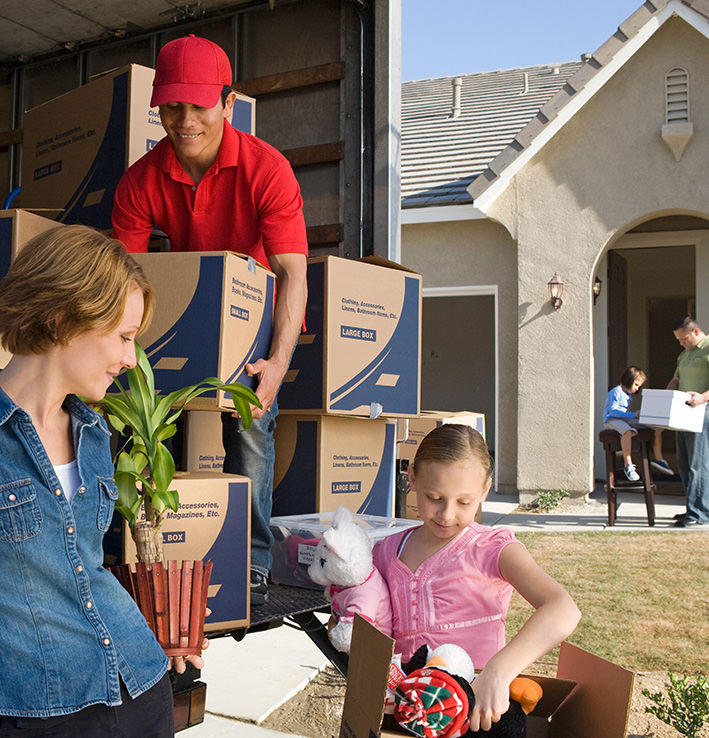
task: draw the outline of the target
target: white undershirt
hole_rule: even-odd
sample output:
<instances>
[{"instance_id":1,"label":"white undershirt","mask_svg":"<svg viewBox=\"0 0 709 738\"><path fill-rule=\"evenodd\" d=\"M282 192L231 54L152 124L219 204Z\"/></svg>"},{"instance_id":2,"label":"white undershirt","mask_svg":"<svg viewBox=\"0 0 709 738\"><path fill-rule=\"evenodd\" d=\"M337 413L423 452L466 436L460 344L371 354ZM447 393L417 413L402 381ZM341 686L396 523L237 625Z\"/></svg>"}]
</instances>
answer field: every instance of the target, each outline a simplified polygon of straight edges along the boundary
<instances>
[{"instance_id":1,"label":"white undershirt","mask_svg":"<svg viewBox=\"0 0 709 738\"><path fill-rule=\"evenodd\" d=\"M76 459L66 464L58 465L52 465L58 478L67 500L71 503L74 496L80 484L80 479Z\"/></svg>"}]
</instances>

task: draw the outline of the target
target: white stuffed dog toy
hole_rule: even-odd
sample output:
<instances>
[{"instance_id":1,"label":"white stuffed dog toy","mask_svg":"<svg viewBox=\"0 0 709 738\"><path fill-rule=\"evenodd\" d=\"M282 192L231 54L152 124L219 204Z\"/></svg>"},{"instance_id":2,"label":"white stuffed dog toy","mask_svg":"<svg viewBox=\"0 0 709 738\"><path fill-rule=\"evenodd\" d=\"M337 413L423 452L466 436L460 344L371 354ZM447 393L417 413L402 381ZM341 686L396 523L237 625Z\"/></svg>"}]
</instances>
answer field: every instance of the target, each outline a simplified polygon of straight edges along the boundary
<instances>
[{"instance_id":1,"label":"white stuffed dog toy","mask_svg":"<svg viewBox=\"0 0 709 738\"><path fill-rule=\"evenodd\" d=\"M329 638L338 651L349 653L353 624L354 614L359 613L387 635L392 636L392 610L387 584L379 572L373 565L371 543L365 531L353 521L351 513L345 507L339 507L334 513L332 526L326 530L316 547L314 560L307 570L312 581L325 586L326 596L331 603L332 615L330 625Z\"/></svg>"}]
</instances>

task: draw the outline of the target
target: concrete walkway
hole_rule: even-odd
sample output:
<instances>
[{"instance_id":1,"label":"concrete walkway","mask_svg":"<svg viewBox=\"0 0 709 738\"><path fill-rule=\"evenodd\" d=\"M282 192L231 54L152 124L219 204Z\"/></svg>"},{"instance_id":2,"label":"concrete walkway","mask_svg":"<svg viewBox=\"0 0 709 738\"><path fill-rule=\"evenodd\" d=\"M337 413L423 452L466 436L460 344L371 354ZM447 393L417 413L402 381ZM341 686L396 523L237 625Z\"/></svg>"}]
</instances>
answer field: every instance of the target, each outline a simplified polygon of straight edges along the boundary
<instances>
[{"instance_id":1,"label":"concrete walkway","mask_svg":"<svg viewBox=\"0 0 709 738\"><path fill-rule=\"evenodd\" d=\"M187 738L277 738L284 734L261 727L260 723L271 713L304 688L310 680L327 665L328 661L306 635L295 629L283 626L264 632L249 634L240 642L227 638L214 639L205 655L206 666L202 672L202 680L208 684L205 722L181 732ZM547 514L511 513L517 506L517 500L493 494L484 504L483 521L485 525L509 527L516 531L557 532L608 531L611 536L615 531L674 532L680 535L688 531L674 527L673 515L684 511L684 497L676 495L656 495L656 524L651 529L647 524L646 510L642 494L620 492L616 524L612 529L607 526L607 509L603 493L596 491L587 503L576 502L571 512L554 512Z\"/></svg>"}]
</instances>

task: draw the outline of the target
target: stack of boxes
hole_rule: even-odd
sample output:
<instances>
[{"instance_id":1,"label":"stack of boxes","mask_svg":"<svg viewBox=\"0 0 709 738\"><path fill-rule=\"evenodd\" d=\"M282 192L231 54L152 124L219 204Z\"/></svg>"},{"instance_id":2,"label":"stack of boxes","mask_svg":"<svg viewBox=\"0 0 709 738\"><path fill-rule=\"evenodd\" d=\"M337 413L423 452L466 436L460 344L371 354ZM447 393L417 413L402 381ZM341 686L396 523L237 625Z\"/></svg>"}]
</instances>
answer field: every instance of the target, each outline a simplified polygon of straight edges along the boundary
<instances>
[{"instance_id":1,"label":"stack of boxes","mask_svg":"<svg viewBox=\"0 0 709 738\"><path fill-rule=\"evenodd\" d=\"M348 260L332 256L312 257L308 263L308 302L306 312L306 331L301 335L278 398L280 412L276 434L276 460L274 476L273 516L329 512L343 505L355 513L392 517L394 513L394 489L397 417L415 417L419 412L420 384L421 276L383 259Z\"/></svg>"},{"instance_id":2,"label":"stack of boxes","mask_svg":"<svg viewBox=\"0 0 709 738\"><path fill-rule=\"evenodd\" d=\"M28 239L61 223L78 223L109 232L114 190L125 169L153 147L164 134L157 109L149 105L154 70L137 65L128 65L93 78L89 83L25 112L21 201L24 209L0 211L0 277L8 270L10 261ZM155 367L156 387L164 393L215 375L223 381L252 381L243 375L243 364L266 351L270 342L275 276L249 259L225 252L191 254L164 253L136 255L156 291L156 310L152 325L140 340ZM249 616L250 480L242 476L222 474L215 461L208 469L202 467L176 477L174 484L180 495L180 511L167 514L162 527L166 558L178 559L209 558L213 563L206 631L247 625ZM254 133L255 100L238 94L231 123L240 130ZM219 410L234 407L228 395L214 393L199 399L199 416L219 421ZM109 555L135 561L133 543L123 525L108 540ZM0 369L10 358L0 354Z\"/></svg>"}]
</instances>

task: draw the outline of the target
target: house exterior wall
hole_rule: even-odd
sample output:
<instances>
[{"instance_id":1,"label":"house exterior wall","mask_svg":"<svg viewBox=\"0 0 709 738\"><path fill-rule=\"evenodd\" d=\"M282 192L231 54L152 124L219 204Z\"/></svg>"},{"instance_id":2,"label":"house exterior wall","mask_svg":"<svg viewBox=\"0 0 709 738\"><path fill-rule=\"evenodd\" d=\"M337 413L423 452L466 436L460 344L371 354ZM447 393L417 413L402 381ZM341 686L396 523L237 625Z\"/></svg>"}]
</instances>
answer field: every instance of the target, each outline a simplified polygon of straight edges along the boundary
<instances>
[{"instance_id":1,"label":"house exterior wall","mask_svg":"<svg viewBox=\"0 0 709 738\"><path fill-rule=\"evenodd\" d=\"M496 284L498 292L498 393L499 401L497 417L498 445L496 451L496 469L499 493L516 490L517 448L517 344L515 327L517 323L517 304L516 245L502 226L486 220L474 220L402 225L402 264L422 274L424 289L432 287L464 287ZM465 315L452 318L448 329L463 332L465 328Z\"/></svg>"},{"instance_id":2,"label":"house exterior wall","mask_svg":"<svg viewBox=\"0 0 709 738\"><path fill-rule=\"evenodd\" d=\"M641 221L664 214L688 213L709 217L706 182L709 159L709 89L703 83L709 73L709 41L677 17L670 19L540 151L517 174L508 188L491 204L486 214L504 225L517 243L519 321L517 325L518 347L517 486L521 493L559 487L582 493L593 489L593 351L591 286L597 261L618 236ZM659 135L665 120L665 73L676 65L688 69L690 84L690 119L694 124L694 136L678 163ZM546 283L556 271L565 283L564 305L556 312L549 303ZM697 285L705 284L707 275L698 275ZM698 304L707 299L698 293Z\"/></svg>"}]
</instances>

